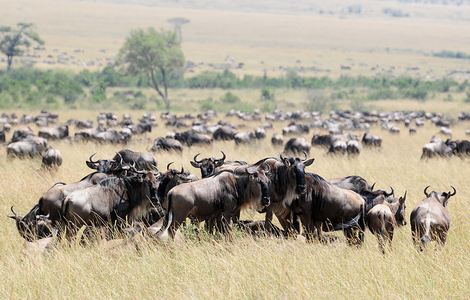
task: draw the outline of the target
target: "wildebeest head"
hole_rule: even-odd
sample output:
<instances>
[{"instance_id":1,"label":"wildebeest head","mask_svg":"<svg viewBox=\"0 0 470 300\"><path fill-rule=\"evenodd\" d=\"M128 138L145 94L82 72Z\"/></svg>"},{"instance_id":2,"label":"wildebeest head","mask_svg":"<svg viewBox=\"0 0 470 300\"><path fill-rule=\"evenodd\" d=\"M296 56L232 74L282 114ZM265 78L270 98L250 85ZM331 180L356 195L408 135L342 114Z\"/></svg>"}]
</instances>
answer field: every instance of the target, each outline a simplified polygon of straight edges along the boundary
<instances>
[{"instance_id":1,"label":"wildebeest head","mask_svg":"<svg viewBox=\"0 0 470 300\"><path fill-rule=\"evenodd\" d=\"M249 179L259 184L261 191L261 203L263 207L263 209L268 206L269 206L271 202L270 198L269 189L269 184L270 180L269 177L270 173L269 170L269 166L264 166L262 165L257 167L257 168L253 170L249 168L246 169L246 173L249 175Z\"/></svg>"},{"instance_id":2,"label":"wildebeest head","mask_svg":"<svg viewBox=\"0 0 470 300\"><path fill-rule=\"evenodd\" d=\"M170 167L173 162L170 162L167 166L167 172L161 174L157 191L157 196L158 194L159 201L163 202L166 195L171 188L180 184L189 182L197 180L197 177L190 173L185 171L182 167L180 171L174 169L170 169Z\"/></svg>"},{"instance_id":3,"label":"wildebeest head","mask_svg":"<svg viewBox=\"0 0 470 300\"><path fill-rule=\"evenodd\" d=\"M448 202L449 198L455 195L456 194L456 190L452 185L451 187L453 191L445 192L439 192L433 191L429 193L428 194L427 189L431 186L427 186L424 190L424 194L425 194L427 198L433 197L445 207L446 207Z\"/></svg>"},{"instance_id":4,"label":"wildebeest head","mask_svg":"<svg viewBox=\"0 0 470 300\"><path fill-rule=\"evenodd\" d=\"M304 151L305 159L303 160L299 159L301 158L295 157L290 157L286 158L281 155L280 157L282 161L288 168L293 170L295 175L296 183L296 191L297 193L302 195L306 193L305 174L305 167L310 165L313 163L314 159L307 159L307 155Z\"/></svg>"},{"instance_id":5,"label":"wildebeest head","mask_svg":"<svg viewBox=\"0 0 470 300\"><path fill-rule=\"evenodd\" d=\"M48 215L43 215L39 213L41 208L37 204L29 213L22 217L20 216L14 211L13 206L11 208L12 215L7 216L15 220L18 231L22 237L26 240L31 242L31 241L51 236L53 232L53 229L51 225L51 221Z\"/></svg>"},{"instance_id":6,"label":"wildebeest head","mask_svg":"<svg viewBox=\"0 0 470 300\"><path fill-rule=\"evenodd\" d=\"M93 162L93 158L96 153L92 155L91 154L90 158L86 162L87 166L92 169L97 170L97 172L102 173L106 173L108 174L122 167L122 159L120 163L113 159L101 159Z\"/></svg>"},{"instance_id":7,"label":"wildebeest head","mask_svg":"<svg viewBox=\"0 0 470 300\"><path fill-rule=\"evenodd\" d=\"M218 159L213 157L207 158L205 158L201 160L197 160L197 158L200 154L199 153L194 157L194 161L190 162L193 167L202 169L201 170L201 178L205 178L215 173L215 169L223 165L226 157L225 153L221 150L222 156L222 158Z\"/></svg>"}]
</instances>

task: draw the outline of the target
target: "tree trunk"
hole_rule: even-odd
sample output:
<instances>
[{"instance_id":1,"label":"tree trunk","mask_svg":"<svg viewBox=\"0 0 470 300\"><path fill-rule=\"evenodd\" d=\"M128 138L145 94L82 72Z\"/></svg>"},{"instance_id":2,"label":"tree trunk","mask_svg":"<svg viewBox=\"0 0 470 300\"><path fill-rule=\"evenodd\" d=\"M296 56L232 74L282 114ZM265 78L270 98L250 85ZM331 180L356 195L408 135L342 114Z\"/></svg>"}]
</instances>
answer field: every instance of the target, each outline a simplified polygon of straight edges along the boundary
<instances>
[{"instance_id":1,"label":"tree trunk","mask_svg":"<svg viewBox=\"0 0 470 300\"><path fill-rule=\"evenodd\" d=\"M8 55L7 58L7 73L11 68L13 60L13 56Z\"/></svg>"},{"instance_id":2,"label":"tree trunk","mask_svg":"<svg viewBox=\"0 0 470 300\"><path fill-rule=\"evenodd\" d=\"M164 91L162 92L160 87L157 81L154 73L152 69L150 72L149 70L149 76L151 80L153 86L162 99L165 105L166 110L169 111L170 109L170 101L168 97L168 93L167 86L166 77L164 77L163 83L162 83L164 87Z\"/></svg>"}]
</instances>

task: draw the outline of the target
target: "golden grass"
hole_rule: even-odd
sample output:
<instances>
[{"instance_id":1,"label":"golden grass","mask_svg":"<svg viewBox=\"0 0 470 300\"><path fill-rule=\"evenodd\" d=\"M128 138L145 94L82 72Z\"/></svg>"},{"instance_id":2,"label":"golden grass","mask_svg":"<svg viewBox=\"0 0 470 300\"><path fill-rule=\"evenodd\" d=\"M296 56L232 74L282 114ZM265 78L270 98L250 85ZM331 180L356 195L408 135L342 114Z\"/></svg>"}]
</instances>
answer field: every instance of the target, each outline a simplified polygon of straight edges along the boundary
<instances>
[{"instance_id":1,"label":"golden grass","mask_svg":"<svg viewBox=\"0 0 470 300\"><path fill-rule=\"evenodd\" d=\"M47 55L57 56L61 51L73 55L84 64L92 60L104 63L105 58L113 58L131 29L152 26L159 27L168 26L166 20L173 17L186 17L192 21L183 28L184 40L183 49L189 60L206 63L197 72L207 69L207 63L221 63L229 56L237 62L244 62L246 67L238 72L262 75L265 68L269 75L284 74L278 67L315 67L321 71L307 71L306 74L336 76L342 74L373 74L394 68L393 73L409 73L407 67L419 67L420 71L411 74L422 76L443 76L451 70L463 70L470 64L465 60L435 58L427 55L434 51L448 50L470 52L469 39L470 26L467 20L454 16L467 16L470 12L468 7L405 5L400 7L414 14L412 18L388 18L383 16L381 7L390 5L369 1L362 1L366 12L364 16L342 18L338 14L330 16L313 13L270 13L264 10L249 12L225 10L166 7L162 5L150 6L131 4L126 5L97 1L45 0L26 0L16 1L0 0L2 11L2 24L13 24L20 21L34 22L46 42L47 52L42 54L44 59ZM47 65L39 62L38 66L52 68L57 67L81 70L86 66ZM337 0L331 6L335 11L348 4ZM352 66L351 71L342 71L340 65ZM85 53L73 53L76 48L85 49ZM368 13L371 8L375 9L373 16ZM326 1L317 1L320 8ZM374 66L378 66L377 71L370 70Z\"/></svg>"},{"instance_id":2,"label":"golden grass","mask_svg":"<svg viewBox=\"0 0 470 300\"><path fill-rule=\"evenodd\" d=\"M399 194L408 191L407 214L411 212L412 207L423 198L423 189L427 184L438 190L448 190L452 184L457 188L457 195L448 202L452 221L447 244L442 250L417 253L412 245L409 226L397 230L391 252L384 256L379 253L376 240L370 233L366 233L366 242L361 249L349 248L342 242L330 245L306 244L291 240L264 239L254 240L248 237L237 237L233 242L205 239L201 241L189 240L182 244L168 244L144 243L137 252L132 246L119 247L110 251L97 246L58 245L58 249L43 257L28 257L21 254L23 243L10 219L0 217L0 298L122 298L126 299L173 298L358 298L467 298L470 291L470 263L468 252L470 241L468 215L470 210L469 161L456 158L420 161L421 146L437 131L435 127L427 126L411 137L405 131L395 137L375 127L372 131L384 137L383 149L379 151L364 149L359 157L351 159L327 156L323 149L313 148L311 156L316 158L315 163L307 169L328 178L358 174L382 188L392 185ZM79 179L89 172L84 162L91 153L97 152L100 157L111 156L120 146L53 142L64 156L64 165L55 173L45 173L39 170L40 161L17 160L8 162L4 148L0 149L0 213L7 215L11 204L22 212L26 212L53 183L59 181L71 182ZM268 140L257 144L237 147L231 142L217 143L210 147L196 147L184 150L181 156L173 154L155 154L162 169L170 161L176 161L176 167L180 164L199 175L189 164L189 160L198 152L208 155L217 155L218 150L224 150L229 159L244 159L253 162L265 156L278 154L282 149L272 146ZM127 147L137 150L145 150L151 143L144 141L135 141ZM94 112L62 112L63 120L73 114L94 119ZM464 138L465 124L460 124L454 128L454 138ZM168 130L161 125L145 139L162 135ZM279 130L285 124L276 124L275 129L268 132L268 137ZM256 213L246 212L244 218L261 218Z\"/></svg>"}]
</instances>

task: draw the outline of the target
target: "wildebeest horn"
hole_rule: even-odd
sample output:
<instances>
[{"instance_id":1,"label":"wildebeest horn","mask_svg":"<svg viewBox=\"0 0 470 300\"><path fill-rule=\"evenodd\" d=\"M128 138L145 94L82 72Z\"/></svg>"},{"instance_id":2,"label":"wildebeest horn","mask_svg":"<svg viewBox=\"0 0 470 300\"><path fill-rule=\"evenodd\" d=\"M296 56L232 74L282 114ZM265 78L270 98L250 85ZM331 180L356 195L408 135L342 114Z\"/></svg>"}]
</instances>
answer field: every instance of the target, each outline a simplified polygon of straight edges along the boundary
<instances>
[{"instance_id":1,"label":"wildebeest horn","mask_svg":"<svg viewBox=\"0 0 470 300\"><path fill-rule=\"evenodd\" d=\"M9 216L7 217L11 218L15 220L18 220L19 218L17 214L14 210L13 206L11 206L11 209L10 209L13 214L13 216Z\"/></svg>"},{"instance_id":2,"label":"wildebeest horn","mask_svg":"<svg viewBox=\"0 0 470 300\"><path fill-rule=\"evenodd\" d=\"M450 187L454 190L453 191L451 194L449 191L449 197L451 197L455 195L456 193L456 189L452 186Z\"/></svg>"},{"instance_id":3,"label":"wildebeest horn","mask_svg":"<svg viewBox=\"0 0 470 300\"><path fill-rule=\"evenodd\" d=\"M428 195L427 190L430 186L428 186L424 189L424 193L426 197L429 197L429 193Z\"/></svg>"},{"instance_id":4,"label":"wildebeest horn","mask_svg":"<svg viewBox=\"0 0 470 300\"><path fill-rule=\"evenodd\" d=\"M305 156L304 161L307 160L308 156L307 152L306 151L302 151L302 152L304 155Z\"/></svg>"},{"instance_id":5,"label":"wildebeest horn","mask_svg":"<svg viewBox=\"0 0 470 300\"><path fill-rule=\"evenodd\" d=\"M371 191L373 191L376 183L375 181L372 186L370 188Z\"/></svg>"},{"instance_id":6,"label":"wildebeest horn","mask_svg":"<svg viewBox=\"0 0 470 300\"><path fill-rule=\"evenodd\" d=\"M390 186L391 192L390 194L389 192L389 196L394 195L394 191L393 187Z\"/></svg>"},{"instance_id":7,"label":"wildebeest horn","mask_svg":"<svg viewBox=\"0 0 470 300\"><path fill-rule=\"evenodd\" d=\"M196 163L200 163L203 161L199 161L198 162L197 157L201 154L199 153L195 155L193 159Z\"/></svg>"},{"instance_id":8,"label":"wildebeest horn","mask_svg":"<svg viewBox=\"0 0 470 300\"><path fill-rule=\"evenodd\" d=\"M166 168L168 172L169 169L170 171L170 165L174 163L175 162L170 162L167 166Z\"/></svg>"},{"instance_id":9,"label":"wildebeest horn","mask_svg":"<svg viewBox=\"0 0 470 300\"><path fill-rule=\"evenodd\" d=\"M123 161L122 155L118 152L116 153L120 158L120 165L122 165Z\"/></svg>"},{"instance_id":10,"label":"wildebeest horn","mask_svg":"<svg viewBox=\"0 0 470 300\"><path fill-rule=\"evenodd\" d=\"M225 153L222 151L221 150L222 155L223 155L221 159L217 159L217 161L224 161L226 157Z\"/></svg>"},{"instance_id":11,"label":"wildebeest horn","mask_svg":"<svg viewBox=\"0 0 470 300\"><path fill-rule=\"evenodd\" d=\"M184 172L184 167L182 165L180 173L181 174L185 173Z\"/></svg>"},{"instance_id":12,"label":"wildebeest horn","mask_svg":"<svg viewBox=\"0 0 470 300\"><path fill-rule=\"evenodd\" d=\"M98 163L98 161L93 161L92 158L97 154L95 153L93 154L89 157L89 161L94 164Z\"/></svg>"}]
</instances>

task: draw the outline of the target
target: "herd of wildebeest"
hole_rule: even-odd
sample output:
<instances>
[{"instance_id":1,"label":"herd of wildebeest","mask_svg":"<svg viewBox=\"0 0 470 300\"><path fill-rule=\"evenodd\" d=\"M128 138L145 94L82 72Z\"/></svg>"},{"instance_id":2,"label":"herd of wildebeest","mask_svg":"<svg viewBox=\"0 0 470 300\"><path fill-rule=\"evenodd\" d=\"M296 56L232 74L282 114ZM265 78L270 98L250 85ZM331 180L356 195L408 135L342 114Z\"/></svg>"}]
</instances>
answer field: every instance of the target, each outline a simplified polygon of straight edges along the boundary
<instances>
[{"instance_id":1,"label":"herd of wildebeest","mask_svg":"<svg viewBox=\"0 0 470 300\"><path fill-rule=\"evenodd\" d=\"M437 113L413 112L363 112L335 111L324 117L318 112L302 112L286 113L278 111L270 114L230 112L225 116L241 119L237 126L218 119L214 110L195 115L182 116L166 113L160 115L161 124L173 130L164 137L156 138L146 153L123 149L110 158L97 158L95 153L85 163L93 171L78 181L70 184L59 182L48 189L26 215L20 217L11 206L12 216L20 234L27 242L48 245L57 236L68 238L75 235L84 228L122 231L131 237L145 235L161 241L176 238L180 225L204 223L206 233L230 236L234 227L256 236L268 236L280 238L294 237L326 242L332 238L323 232L342 230L349 245L362 245L366 227L377 237L381 251L385 252L387 244L391 244L395 228L405 225L406 192L399 197L391 186L389 191L378 189L361 176L355 175L326 180L318 174L306 172L305 168L314 162L309 156L311 146L325 147L331 155L359 155L362 147L382 147L382 138L367 132L375 124L393 134L399 134L403 124L412 135L427 122L434 124L441 135L449 136L444 140L434 136L429 143L423 146L422 159L437 156L458 156L462 158L470 154L470 140L452 140L451 126L456 122L470 121L470 113L460 113L456 121ZM20 118L13 114L2 114L0 121L0 143L6 143L6 133L14 129L6 149L8 159L42 157L43 167L51 172L63 163L60 151L49 146L48 140L63 140L70 143L89 142L123 144L146 141L145 137L157 124L157 117L147 113L136 122L126 113L120 121L114 113L99 113L96 128L93 121L72 119L63 124L58 124L58 115L43 111L38 116L24 115ZM272 134L271 143L282 147L279 154L256 161L227 160L223 150L220 157L201 158L197 153L190 163L195 168L200 169L201 179L187 171L173 169L169 163L164 170L159 169L154 154L163 151L173 152L175 156L182 152L184 147L211 144L218 140L233 140L236 144L253 143L266 138L266 132L273 129L273 123L280 121L289 122L282 132ZM429 186L423 189L425 197L413 210L410 217L413 243L421 250L432 240L444 246L451 219L447 207L448 199L457 193L453 186L446 192L431 191ZM263 221L240 220L240 212L245 208L250 208L266 215ZM327 134L313 134L310 144L302 136L321 129ZM40 127L37 135L30 127L30 123ZM69 136L69 126L75 126L74 136ZM279 220L280 228L273 223L273 214Z\"/></svg>"}]
</instances>

